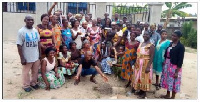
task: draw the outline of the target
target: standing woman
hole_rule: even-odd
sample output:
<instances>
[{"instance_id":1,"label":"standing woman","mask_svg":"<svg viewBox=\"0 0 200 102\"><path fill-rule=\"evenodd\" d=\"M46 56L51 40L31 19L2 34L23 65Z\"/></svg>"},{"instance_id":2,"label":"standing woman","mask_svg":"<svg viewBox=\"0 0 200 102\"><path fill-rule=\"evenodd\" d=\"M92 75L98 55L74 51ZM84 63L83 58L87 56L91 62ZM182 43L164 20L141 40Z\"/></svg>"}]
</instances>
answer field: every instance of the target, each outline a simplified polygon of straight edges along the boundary
<instances>
[{"instance_id":1,"label":"standing woman","mask_svg":"<svg viewBox=\"0 0 200 102\"><path fill-rule=\"evenodd\" d=\"M57 55L59 52L59 48L62 43L61 31L61 27L58 23L59 19L57 16L53 15L52 18L52 22L51 20L52 24L51 25L53 33L55 37L55 46L57 51Z\"/></svg>"},{"instance_id":2,"label":"standing woman","mask_svg":"<svg viewBox=\"0 0 200 102\"><path fill-rule=\"evenodd\" d=\"M150 42L150 36L151 36L149 32L147 31L145 31L143 36L144 40L144 42L140 44L137 50L137 58L134 70L133 81L132 79L133 86L135 90L139 90L139 93L135 93L139 95L139 98L145 98L146 96L146 91L150 91L152 80L152 65L151 65L153 61L154 53L154 49L155 49L154 45Z\"/></svg>"},{"instance_id":3,"label":"standing woman","mask_svg":"<svg viewBox=\"0 0 200 102\"><path fill-rule=\"evenodd\" d=\"M93 48L93 51L95 59L96 61L98 59L100 51L100 47L101 41L100 43L101 39L101 32L102 34L101 28L97 26L97 22L95 18L93 21L92 19L92 27L88 29L88 31L90 35L89 34L91 44Z\"/></svg>"},{"instance_id":4,"label":"standing woman","mask_svg":"<svg viewBox=\"0 0 200 102\"><path fill-rule=\"evenodd\" d=\"M53 35L52 28L49 24L49 18L48 14L44 14L41 16L41 20L42 24L37 25L36 29L37 29L40 35L41 50L42 56L40 57L44 58L45 56L45 51L47 47L54 47L55 45L55 36Z\"/></svg>"},{"instance_id":5,"label":"standing woman","mask_svg":"<svg viewBox=\"0 0 200 102\"><path fill-rule=\"evenodd\" d=\"M74 41L77 45L76 44L77 49L81 49L82 47L82 39L84 36L84 34L82 34L80 29L79 28L79 24L80 24L78 20L74 20L76 21L72 22L72 28L73 26L72 31L72 37Z\"/></svg>"},{"instance_id":6,"label":"standing woman","mask_svg":"<svg viewBox=\"0 0 200 102\"><path fill-rule=\"evenodd\" d=\"M69 45L71 41L72 43L72 32L68 27L68 20L66 19L64 19L62 20L63 26L61 31L62 35L62 43L66 45L68 49L70 48Z\"/></svg>"},{"instance_id":7,"label":"standing woman","mask_svg":"<svg viewBox=\"0 0 200 102\"><path fill-rule=\"evenodd\" d=\"M102 29L102 41L104 41L106 39L107 35L107 30L111 29L111 21L108 17L106 20L106 24L102 27L103 31Z\"/></svg>"},{"instance_id":8,"label":"standing woman","mask_svg":"<svg viewBox=\"0 0 200 102\"><path fill-rule=\"evenodd\" d=\"M153 63L153 71L155 72L156 76L156 84L153 84L156 86L156 90L159 90L159 81L158 83L159 79L160 74L161 75L163 63L165 59L164 56L166 48L169 46L170 42L170 41L165 38L167 38L167 34L166 30L162 30L161 33L161 40L159 40L157 44L155 49L155 53Z\"/></svg>"},{"instance_id":9,"label":"standing woman","mask_svg":"<svg viewBox=\"0 0 200 102\"><path fill-rule=\"evenodd\" d=\"M132 65L134 65L136 61L137 56L136 51L137 53L137 49L139 45L139 42L135 40L136 36L137 36L136 33L131 32L130 37L131 35L130 39L131 39L130 43L129 41L126 41L125 46L125 53L123 57L122 67L121 76L122 78L129 81L127 85L125 86L128 87L130 85L131 81L132 78L131 78L133 74Z\"/></svg>"},{"instance_id":10,"label":"standing woman","mask_svg":"<svg viewBox=\"0 0 200 102\"><path fill-rule=\"evenodd\" d=\"M175 96L177 92L180 92L181 79L182 75L182 67L181 69L183 62L185 49L184 45L180 43L180 38L182 35L182 33L178 30L176 30L172 35L172 42L166 50L164 57L165 57L165 60L163 68L161 77L161 81L160 83L162 88L168 89L167 90L167 94L164 96L161 97L168 99L170 98L170 93L172 90L172 95L171 99L175 99Z\"/></svg>"}]
</instances>

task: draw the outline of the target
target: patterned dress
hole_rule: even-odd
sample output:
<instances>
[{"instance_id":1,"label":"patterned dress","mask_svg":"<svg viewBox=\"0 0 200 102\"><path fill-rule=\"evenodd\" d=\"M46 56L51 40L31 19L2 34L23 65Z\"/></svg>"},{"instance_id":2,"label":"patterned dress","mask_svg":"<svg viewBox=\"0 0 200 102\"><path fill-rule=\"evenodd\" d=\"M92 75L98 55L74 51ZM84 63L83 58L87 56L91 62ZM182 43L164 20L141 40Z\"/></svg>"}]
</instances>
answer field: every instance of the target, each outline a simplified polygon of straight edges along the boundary
<instances>
[{"instance_id":1,"label":"patterned dress","mask_svg":"<svg viewBox=\"0 0 200 102\"><path fill-rule=\"evenodd\" d=\"M173 47L169 47L167 50L167 57L165 61L165 63L163 67L162 72L160 83L161 87L167 89L169 91L181 92L180 91L181 80L182 72L182 68L180 68L178 74L178 78L176 79L174 78L175 70L177 69L177 65L171 64L170 59L170 51L172 48Z\"/></svg>"},{"instance_id":2,"label":"patterned dress","mask_svg":"<svg viewBox=\"0 0 200 102\"><path fill-rule=\"evenodd\" d=\"M71 41L72 43L72 34L69 28L61 30L62 36L62 37L64 40L64 42L67 47L67 49L70 49L69 45Z\"/></svg>"},{"instance_id":3,"label":"patterned dress","mask_svg":"<svg viewBox=\"0 0 200 102\"><path fill-rule=\"evenodd\" d=\"M112 40L113 44L117 42L119 37L123 37L123 33L121 29L118 33L117 31L116 34L114 36ZM124 45L125 43L123 38L119 44Z\"/></svg>"},{"instance_id":4,"label":"patterned dress","mask_svg":"<svg viewBox=\"0 0 200 102\"><path fill-rule=\"evenodd\" d=\"M72 68L68 68L67 65L72 65L72 63L67 63L70 61L68 61L71 57L71 52L67 52L67 57L65 58L62 53L63 52L59 52L59 57L56 59L60 59L63 61L61 62L66 64L66 66L61 67L61 69L63 73L63 74L72 75L73 75L78 65L77 63L74 63L74 67Z\"/></svg>"},{"instance_id":5,"label":"patterned dress","mask_svg":"<svg viewBox=\"0 0 200 102\"><path fill-rule=\"evenodd\" d=\"M104 73L106 73L111 74L112 70L111 72L112 61L110 57L108 57L103 59L102 58L101 65L102 69ZM109 51L108 53L108 47L106 47L106 49L105 53L103 49L101 49L101 52L102 56L108 56Z\"/></svg>"},{"instance_id":6,"label":"patterned dress","mask_svg":"<svg viewBox=\"0 0 200 102\"><path fill-rule=\"evenodd\" d=\"M59 77L58 79L55 75L55 72L53 70L55 67L56 63L55 59L56 59L54 56L54 60L52 64L50 63L49 62L47 58L46 57L42 60L46 60L47 61L46 72L45 76L47 77L47 81L49 82L51 90L52 89L56 89L62 86L65 82L65 78L62 72L63 71L58 70ZM38 84L41 88L45 88L46 86L46 85L42 77L41 73L39 73L38 76Z\"/></svg>"},{"instance_id":7,"label":"patterned dress","mask_svg":"<svg viewBox=\"0 0 200 102\"><path fill-rule=\"evenodd\" d=\"M138 41L135 45L131 45L127 42L126 41L125 48L125 53L123 57L123 61L122 66L121 76L122 78L127 80L131 79L131 77L133 74L132 65L134 65L136 61L137 56L136 52L139 45L139 43Z\"/></svg>"},{"instance_id":8,"label":"patterned dress","mask_svg":"<svg viewBox=\"0 0 200 102\"><path fill-rule=\"evenodd\" d=\"M155 50L154 58L153 63L153 70L156 74L157 75L161 75L162 69L162 65L165 59L164 56L166 50L170 43L170 41L168 40L166 40L160 44L160 39L157 43Z\"/></svg>"},{"instance_id":9,"label":"patterned dress","mask_svg":"<svg viewBox=\"0 0 200 102\"><path fill-rule=\"evenodd\" d=\"M99 28L98 26L96 31L94 31L91 26L89 29L88 27L88 31L90 34L90 40L92 47L95 59L96 58L97 58L100 52L100 44L101 38L100 33L102 33L101 30L100 26Z\"/></svg>"},{"instance_id":10,"label":"patterned dress","mask_svg":"<svg viewBox=\"0 0 200 102\"><path fill-rule=\"evenodd\" d=\"M61 38L61 27L57 24L56 23L55 27L52 28L52 30L55 35L56 46L55 46L57 51L57 55L59 52L59 48L62 43Z\"/></svg>"},{"instance_id":11,"label":"patterned dress","mask_svg":"<svg viewBox=\"0 0 200 102\"><path fill-rule=\"evenodd\" d=\"M40 43L47 47L52 47L53 45L53 41L52 37L53 35L51 27L47 28L49 29L44 29L41 24L36 27L38 27L38 31L40 35ZM42 49L42 53L41 51L42 55L41 57L44 58L46 56L45 53L45 49Z\"/></svg>"},{"instance_id":12,"label":"patterned dress","mask_svg":"<svg viewBox=\"0 0 200 102\"><path fill-rule=\"evenodd\" d=\"M149 91L151 87L152 79L152 66L150 66L150 71L149 73L145 73L145 69L146 69L148 62L149 64L150 58L150 46L153 44L147 44L146 46L142 47L141 48L142 43L141 43L138 48L137 51L137 58L134 70L133 78L132 79L132 84L135 90Z\"/></svg>"}]
</instances>

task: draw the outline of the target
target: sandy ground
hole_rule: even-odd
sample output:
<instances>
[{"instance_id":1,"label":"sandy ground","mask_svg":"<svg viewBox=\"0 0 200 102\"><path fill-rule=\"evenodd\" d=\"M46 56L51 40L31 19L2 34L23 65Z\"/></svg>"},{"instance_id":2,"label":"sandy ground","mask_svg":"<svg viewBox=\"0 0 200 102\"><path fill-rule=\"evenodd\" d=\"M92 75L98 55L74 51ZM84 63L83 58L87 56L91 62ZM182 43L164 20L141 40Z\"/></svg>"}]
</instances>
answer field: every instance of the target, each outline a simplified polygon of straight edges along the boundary
<instances>
[{"instance_id":1,"label":"sandy ground","mask_svg":"<svg viewBox=\"0 0 200 102\"><path fill-rule=\"evenodd\" d=\"M19 57L15 43L15 41L4 41L3 44L3 99L137 99L137 96L133 95L126 96L126 92L130 91L130 88L124 89L123 88L126 83L118 79L112 75L107 77L109 77L109 82L105 83L104 83L102 79L99 75L95 78L98 82L98 84L95 84L90 82L88 77L81 78L81 81L78 86L74 86L73 84L74 80L72 79L66 79L66 82L61 88L57 89L52 89L49 91L47 91L43 89L35 90L29 93L24 92L21 87L22 85L21 72L22 74L22 67L20 63ZM197 99L197 54L195 53L190 53L186 52L183 67L182 79L181 92L177 94L176 99ZM158 91L155 91L155 87L153 85L152 87L152 91L147 93L147 98L150 99L158 99L158 96L166 93L166 90L162 89ZM118 87L122 89L117 90L116 89L111 87ZM155 79L154 77L154 81L155 83Z\"/></svg>"}]
</instances>

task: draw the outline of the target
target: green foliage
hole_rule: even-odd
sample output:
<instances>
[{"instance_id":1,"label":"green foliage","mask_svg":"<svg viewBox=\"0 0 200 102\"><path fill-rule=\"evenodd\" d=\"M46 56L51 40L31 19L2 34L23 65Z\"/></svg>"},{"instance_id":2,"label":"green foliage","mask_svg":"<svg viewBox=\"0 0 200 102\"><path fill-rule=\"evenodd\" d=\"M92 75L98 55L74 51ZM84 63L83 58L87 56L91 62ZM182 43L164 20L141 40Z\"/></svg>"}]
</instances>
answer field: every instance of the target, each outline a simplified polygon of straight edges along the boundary
<instances>
[{"instance_id":1,"label":"green foliage","mask_svg":"<svg viewBox=\"0 0 200 102\"><path fill-rule=\"evenodd\" d=\"M135 7L134 3L132 6L127 6L127 3L123 5L123 4L116 5L114 2L113 6L113 10L112 13L114 14L115 13L124 14L128 13L129 14L140 12L144 12L147 11L146 7L147 9L147 5L144 6L144 7L137 5ZM120 6L122 7L119 7ZM136 8L133 8L134 7Z\"/></svg>"},{"instance_id":2,"label":"green foliage","mask_svg":"<svg viewBox=\"0 0 200 102\"><path fill-rule=\"evenodd\" d=\"M183 44L189 47L196 48L197 48L197 29L196 31L193 27L192 29L193 22L191 21L187 22L185 22L182 27L182 31L183 35L181 39L180 39Z\"/></svg>"},{"instance_id":3,"label":"green foliage","mask_svg":"<svg viewBox=\"0 0 200 102\"><path fill-rule=\"evenodd\" d=\"M175 16L176 15L180 16L181 17L186 17L188 14L186 12L182 11L180 11L181 9L189 7L192 7L192 5L187 3L188 2L172 2L174 3L170 2L165 2L165 4L168 8L168 9L163 11L161 15L162 19L163 18L167 17L168 14L170 17L170 18Z\"/></svg>"}]
</instances>

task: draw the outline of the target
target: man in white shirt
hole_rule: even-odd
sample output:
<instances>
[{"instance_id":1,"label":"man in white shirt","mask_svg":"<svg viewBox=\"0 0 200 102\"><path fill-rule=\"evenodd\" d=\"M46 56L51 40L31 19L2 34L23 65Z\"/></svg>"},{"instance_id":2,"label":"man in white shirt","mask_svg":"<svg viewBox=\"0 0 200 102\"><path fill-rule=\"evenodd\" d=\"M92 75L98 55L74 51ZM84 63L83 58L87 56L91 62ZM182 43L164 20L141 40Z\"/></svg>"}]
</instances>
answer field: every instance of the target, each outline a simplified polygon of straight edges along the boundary
<instances>
[{"instance_id":1,"label":"man in white shirt","mask_svg":"<svg viewBox=\"0 0 200 102\"><path fill-rule=\"evenodd\" d=\"M18 50L19 56L20 54L21 63L23 66L22 73L23 85L23 89L27 92L33 91L32 90L32 88L37 89L40 87L37 84L38 71L40 64L40 59L39 61L40 55L40 36L38 32L35 28L33 28L34 21L33 17L29 16L26 16L24 20L24 21L26 24L25 26L20 29L19 29L17 37L17 42L16 42ZM31 81L29 75L30 69L32 73L31 77Z\"/></svg>"}]
</instances>

